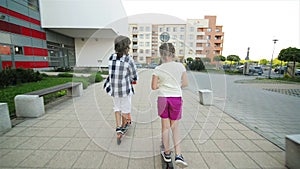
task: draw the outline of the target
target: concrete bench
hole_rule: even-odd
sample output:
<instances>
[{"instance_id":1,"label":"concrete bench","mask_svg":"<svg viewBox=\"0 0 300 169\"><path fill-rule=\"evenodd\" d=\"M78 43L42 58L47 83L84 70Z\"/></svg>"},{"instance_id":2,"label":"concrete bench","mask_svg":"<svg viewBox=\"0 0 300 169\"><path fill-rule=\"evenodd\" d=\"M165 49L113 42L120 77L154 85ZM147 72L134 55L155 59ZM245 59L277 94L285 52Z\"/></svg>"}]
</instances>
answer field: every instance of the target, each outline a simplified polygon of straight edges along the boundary
<instances>
[{"instance_id":1,"label":"concrete bench","mask_svg":"<svg viewBox=\"0 0 300 169\"><path fill-rule=\"evenodd\" d=\"M48 88L31 92L20 95L18 95L14 98L15 104L16 113L17 117L37 117L41 116L45 114L44 101L43 96L49 94L57 92L63 90L67 90L67 96L81 96L83 92L83 86L81 82L68 82L70 83L63 84Z\"/></svg>"},{"instance_id":2,"label":"concrete bench","mask_svg":"<svg viewBox=\"0 0 300 169\"><path fill-rule=\"evenodd\" d=\"M201 89L197 92L199 92L200 102L200 104L205 105L212 105L213 98L213 94L211 90L207 89Z\"/></svg>"},{"instance_id":3,"label":"concrete bench","mask_svg":"<svg viewBox=\"0 0 300 169\"><path fill-rule=\"evenodd\" d=\"M9 130L9 128L10 130L12 126L9 113L8 107L7 103L0 103L0 134L1 134Z\"/></svg>"},{"instance_id":4,"label":"concrete bench","mask_svg":"<svg viewBox=\"0 0 300 169\"><path fill-rule=\"evenodd\" d=\"M287 135L285 139L286 141L286 166L290 169L299 169L300 167L300 134L296 134L294 135Z\"/></svg>"}]
</instances>

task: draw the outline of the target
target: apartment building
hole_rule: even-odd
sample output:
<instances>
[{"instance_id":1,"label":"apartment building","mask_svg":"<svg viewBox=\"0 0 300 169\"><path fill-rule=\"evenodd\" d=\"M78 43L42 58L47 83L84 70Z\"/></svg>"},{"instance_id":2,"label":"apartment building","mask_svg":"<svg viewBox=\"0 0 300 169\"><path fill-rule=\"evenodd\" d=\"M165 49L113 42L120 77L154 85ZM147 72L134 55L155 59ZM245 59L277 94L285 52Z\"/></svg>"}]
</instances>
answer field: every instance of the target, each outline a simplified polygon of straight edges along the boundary
<instances>
[{"instance_id":1,"label":"apartment building","mask_svg":"<svg viewBox=\"0 0 300 169\"><path fill-rule=\"evenodd\" d=\"M81 1L70 1L28 0L0 0L0 70L8 67L17 68L51 69L54 67L92 67L107 66L109 56L114 52L113 45L115 36L121 35L128 35L128 23L124 9L120 0L102 1L89 0Z\"/></svg>"},{"instance_id":2,"label":"apartment building","mask_svg":"<svg viewBox=\"0 0 300 169\"><path fill-rule=\"evenodd\" d=\"M75 65L74 39L42 28L41 21L40 10L38 0L1 0L0 3L0 70L8 67L17 68L33 68L40 69L38 68L61 67L68 66L70 67Z\"/></svg>"},{"instance_id":3,"label":"apartment building","mask_svg":"<svg viewBox=\"0 0 300 169\"><path fill-rule=\"evenodd\" d=\"M213 62L213 57L217 55L222 55L223 45L224 32L222 32L222 26L216 26L216 16L205 16L204 19L188 19L185 24L147 24L129 23L129 33L133 39L132 55L133 55L136 62L143 63L159 62L159 53L158 48L162 42L159 37L163 34L168 34L169 38L170 39L166 42L173 43L176 48L176 55L179 61L184 61L187 57L196 58L210 58ZM152 33L148 32L152 29ZM150 49L151 53L148 52ZM147 43L147 46L144 45Z\"/></svg>"}]
</instances>

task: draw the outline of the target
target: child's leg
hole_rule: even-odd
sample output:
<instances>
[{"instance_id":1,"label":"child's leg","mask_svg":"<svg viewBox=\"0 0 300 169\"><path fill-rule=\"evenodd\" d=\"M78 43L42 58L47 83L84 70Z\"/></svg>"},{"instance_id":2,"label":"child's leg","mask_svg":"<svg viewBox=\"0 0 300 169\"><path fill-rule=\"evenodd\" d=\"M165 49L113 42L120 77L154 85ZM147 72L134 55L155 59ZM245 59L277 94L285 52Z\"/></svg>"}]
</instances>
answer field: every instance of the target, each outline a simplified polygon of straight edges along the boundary
<instances>
[{"instance_id":1,"label":"child's leg","mask_svg":"<svg viewBox=\"0 0 300 169\"><path fill-rule=\"evenodd\" d=\"M163 118L161 119L162 125L162 139L165 151L166 154L170 154L169 141L169 134L170 124L170 120L167 118Z\"/></svg>"},{"instance_id":2,"label":"child's leg","mask_svg":"<svg viewBox=\"0 0 300 169\"><path fill-rule=\"evenodd\" d=\"M170 123L171 123L171 127L173 136L173 140L175 149L175 153L178 155L181 154L181 150L179 142L180 142L180 138L179 125L179 121L177 120L171 120Z\"/></svg>"},{"instance_id":3,"label":"child's leg","mask_svg":"<svg viewBox=\"0 0 300 169\"><path fill-rule=\"evenodd\" d=\"M117 97L113 97L114 107L113 107L115 114L116 123L116 127L121 127L121 102L120 98Z\"/></svg>"},{"instance_id":4,"label":"child's leg","mask_svg":"<svg viewBox=\"0 0 300 169\"><path fill-rule=\"evenodd\" d=\"M116 127L120 127L121 125L121 112L120 111L116 111L115 114L116 123Z\"/></svg>"}]
</instances>

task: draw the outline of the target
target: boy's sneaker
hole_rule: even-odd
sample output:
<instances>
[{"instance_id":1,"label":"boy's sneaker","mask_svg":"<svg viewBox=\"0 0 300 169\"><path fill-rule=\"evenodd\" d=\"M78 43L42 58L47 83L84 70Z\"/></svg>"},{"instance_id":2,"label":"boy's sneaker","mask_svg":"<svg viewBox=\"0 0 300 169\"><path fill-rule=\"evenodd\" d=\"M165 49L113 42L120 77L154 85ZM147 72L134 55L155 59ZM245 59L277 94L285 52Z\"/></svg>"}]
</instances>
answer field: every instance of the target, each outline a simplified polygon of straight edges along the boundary
<instances>
[{"instance_id":1,"label":"boy's sneaker","mask_svg":"<svg viewBox=\"0 0 300 169\"><path fill-rule=\"evenodd\" d=\"M122 130L122 127L117 127L116 130L116 132L120 134L124 134Z\"/></svg>"},{"instance_id":2,"label":"boy's sneaker","mask_svg":"<svg viewBox=\"0 0 300 169\"><path fill-rule=\"evenodd\" d=\"M188 165L184 160L183 156L180 154L181 155L176 155L175 158L175 164L181 168L184 168L188 166Z\"/></svg>"},{"instance_id":3,"label":"boy's sneaker","mask_svg":"<svg viewBox=\"0 0 300 169\"><path fill-rule=\"evenodd\" d=\"M171 156L171 152L168 154L167 154L163 151L161 151L161 154L165 162L171 162L172 161Z\"/></svg>"},{"instance_id":4,"label":"boy's sneaker","mask_svg":"<svg viewBox=\"0 0 300 169\"><path fill-rule=\"evenodd\" d=\"M122 134L126 133L129 127L128 123L127 125L126 123L124 127L122 127L121 131L124 133Z\"/></svg>"}]
</instances>

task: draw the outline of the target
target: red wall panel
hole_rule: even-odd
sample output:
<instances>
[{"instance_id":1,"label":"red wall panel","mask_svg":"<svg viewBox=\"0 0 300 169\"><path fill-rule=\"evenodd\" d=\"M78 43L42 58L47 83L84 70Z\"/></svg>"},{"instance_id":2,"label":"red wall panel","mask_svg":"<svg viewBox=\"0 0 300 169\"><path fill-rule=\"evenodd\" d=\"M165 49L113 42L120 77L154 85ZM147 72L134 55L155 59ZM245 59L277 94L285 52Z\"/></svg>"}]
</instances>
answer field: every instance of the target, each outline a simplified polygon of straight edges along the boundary
<instances>
[{"instance_id":1,"label":"red wall panel","mask_svg":"<svg viewBox=\"0 0 300 169\"><path fill-rule=\"evenodd\" d=\"M17 18L20 19L24 20L29 22L40 26L41 25L40 21L35 19L19 13L3 7L1 5L0 7L0 12L4 13Z\"/></svg>"},{"instance_id":2,"label":"red wall panel","mask_svg":"<svg viewBox=\"0 0 300 169\"><path fill-rule=\"evenodd\" d=\"M49 63L47 62L15 62L16 68L40 68L49 67ZM10 61L3 61L2 64L2 68L4 69L8 67L12 67L12 62Z\"/></svg>"}]
</instances>

